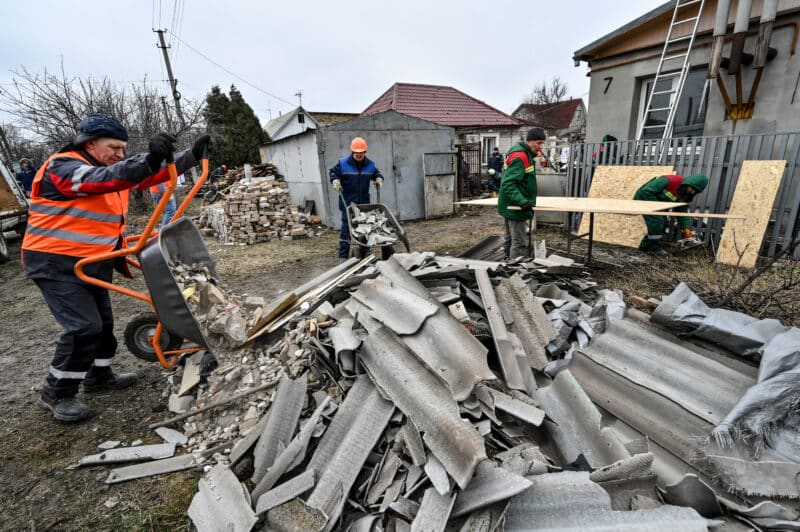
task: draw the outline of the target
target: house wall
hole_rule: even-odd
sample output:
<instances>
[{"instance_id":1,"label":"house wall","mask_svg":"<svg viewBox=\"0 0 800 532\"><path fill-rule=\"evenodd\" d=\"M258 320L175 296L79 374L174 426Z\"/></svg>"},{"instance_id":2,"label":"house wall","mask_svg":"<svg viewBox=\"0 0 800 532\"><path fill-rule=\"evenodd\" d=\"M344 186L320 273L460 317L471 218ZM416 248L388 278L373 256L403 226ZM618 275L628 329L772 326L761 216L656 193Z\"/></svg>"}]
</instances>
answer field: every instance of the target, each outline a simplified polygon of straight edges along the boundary
<instances>
[{"instance_id":1,"label":"house wall","mask_svg":"<svg viewBox=\"0 0 800 532\"><path fill-rule=\"evenodd\" d=\"M289 190L293 203L302 206L308 200L313 200L318 215L325 218L327 205L321 184L327 180L327 175L321 176L318 152L318 139L316 131L308 131L303 134L285 138L260 148L261 163L269 162L275 165L279 171L284 177L289 186Z\"/></svg>"},{"instance_id":2,"label":"house wall","mask_svg":"<svg viewBox=\"0 0 800 532\"><path fill-rule=\"evenodd\" d=\"M785 25L773 30L771 46L778 50L778 55L766 65L756 95L753 119L736 121L724 120L724 104L716 82L711 85L703 135L750 134L769 132L788 132L800 130L800 61L790 53L794 30L793 25ZM637 122L640 111L642 81L653 77L658 66L660 50L651 49L604 60L596 60L592 62L586 142L599 142L606 133L621 139L635 138L637 132ZM706 36L696 40L691 56L692 68L707 68L710 51L710 38ZM755 73L749 65L743 65L743 100L747 100ZM729 95L734 101L736 97L735 77L720 69ZM755 47L756 35L754 31L748 36L744 51L751 53ZM776 27L788 21L800 22L800 13L776 20ZM730 57L730 42L723 48L723 57Z\"/></svg>"},{"instance_id":3,"label":"house wall","mask_svg":"<svg viewBox=\"0 0 800 532\"><path fill-rule=\"evenodd\" d=\"M487 165L488 157L492 154L483 150L484 140L485 137L496 137L496 145L499 149L501 153L505 153L515 143L524 138L529 126L521 126L523 127L501 128L459 128L456 130L457 138L457 143L461 144L469 142L480 142L482 147L481 158L481 166L484 171Z\"/></svg>"}]
</instances>

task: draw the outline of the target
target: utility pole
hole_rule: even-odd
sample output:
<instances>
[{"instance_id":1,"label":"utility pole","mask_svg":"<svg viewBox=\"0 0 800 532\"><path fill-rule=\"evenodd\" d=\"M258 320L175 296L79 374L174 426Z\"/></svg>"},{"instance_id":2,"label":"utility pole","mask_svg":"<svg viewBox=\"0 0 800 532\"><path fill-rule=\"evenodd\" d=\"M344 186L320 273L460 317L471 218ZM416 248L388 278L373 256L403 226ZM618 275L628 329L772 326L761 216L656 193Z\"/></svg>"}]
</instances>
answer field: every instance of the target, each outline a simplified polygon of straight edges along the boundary
<instances>
[{"instance_id":1,"label":"utility pole","mask_svg":"<svg viewBox=\"0 0 800 532\"><path fill-rule=\"evenodd\" d=\"M298 91L298 92L293 95L299 98L299 106L302 107L302 92L299 88Z\"/></svg>"},{"instance_id":2,"label":"utility pole","mask_svg":"<svg viewBox=\"0 0 800 532\"><path fill-rule=\"evenodd\" d=\"M180 104L181 95L177 88L177 80L174 78L170 62L164 37L165 30L152 30L158 33L160 43L159 47L162 51L171 87L176 110L181 126L182 131L186 129L186 124Z\"/></svg>"}]
</instances>

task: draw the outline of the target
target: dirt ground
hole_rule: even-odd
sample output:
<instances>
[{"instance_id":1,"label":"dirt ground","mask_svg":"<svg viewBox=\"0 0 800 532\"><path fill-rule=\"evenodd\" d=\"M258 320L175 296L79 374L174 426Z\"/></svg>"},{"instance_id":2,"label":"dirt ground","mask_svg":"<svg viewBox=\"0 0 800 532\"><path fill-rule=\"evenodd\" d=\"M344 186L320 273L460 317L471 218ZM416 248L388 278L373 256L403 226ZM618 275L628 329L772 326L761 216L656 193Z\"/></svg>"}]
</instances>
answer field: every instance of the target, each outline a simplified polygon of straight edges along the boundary
<instances>
[{"instance_id":1,"label":"dirt ground","mask_svg":"<svg viewBox=\"0 0 800 532\"><path fill-rule=\"evenodd\" d=\"M34 405L60 330L48 312L35 285L22 276L19 261L0 266L0 405L0 530L74 530L91 528L98 530L175 530L188 528L187 510L201 473L192 471L107 486L108 467L65 469L81 457L98 452L97 445L106 440L161 442L147 424L170 417L166 407L164 374L158 364L142 362L129 353L121 342L123 330L130 317L148 309L143 303L112 293L120 349L114 366L119 371L138 371L141 384L129 390L103 395L81 396L98 413L93 419L78 425L61 424ZM336 265L337 232L319 227L310 239L287 242L271 242L248 247L223 245L210 239L206 242L223 280L233 292L262 296L268 300L286 290L291 290ZM445 219L404 223L413 250L457 254L490 235L502 234L502 220L491 208L477 208ZM671 292L677 275L689 269L688 262L655 262L628 249L624 252L597 246L596 257L625 265L621 267L598 264L591 271L602 287L621 286L625 292L647 297ZM536 234L545 238L549 247L563 248L564 240L561 231L543 228ZM145 290L140 275L126 286ZM709 262L701 254L682 261ZM10 242L11 252L18 255L20 242ZM660 277L653 272L662 270L670 274Z\"/></svg>"}]
</instances>

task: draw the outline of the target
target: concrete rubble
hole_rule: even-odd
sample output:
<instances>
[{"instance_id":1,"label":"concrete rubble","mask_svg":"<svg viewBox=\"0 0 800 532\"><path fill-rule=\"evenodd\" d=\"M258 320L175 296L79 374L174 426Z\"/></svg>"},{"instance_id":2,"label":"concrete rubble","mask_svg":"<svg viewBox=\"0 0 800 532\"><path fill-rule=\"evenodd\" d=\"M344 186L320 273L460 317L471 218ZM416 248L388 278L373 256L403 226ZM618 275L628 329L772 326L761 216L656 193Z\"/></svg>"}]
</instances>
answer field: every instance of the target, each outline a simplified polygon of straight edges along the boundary
<instances>
[{"instance_id":1,"label":"concrete rubble","mask_svg":"<svg viewBox=\"0 0 800 532\"><path fill-rule=\"evenodd\" d=\"M383 211L379 209L364 211L359 210L355 204L350 207L351 213L352 233L358 241L363 243L369 247L390 245L397 242L398 236L389 219Z\"/></svg>"},{"instance_id":2,"label":"concrete rubble","mask_svg":"<svg viewBox=\"0 0 800 532\"><path fill-rule=\"evenodd\" d=\"M740 493L733 497L723 475L710 478L695 459L730 399L700 395L682 401L677 395L688 386L672 376L688 363L702 379L703 371L725 374L688 352L672 366L647 370L648 356L640 356L641 367L608 358L609 349L620 348L646 318L632 319L618 292L598 289L584 266L554 255L505 265L485 256L442 257L429 253L407 253L382 261L352 259L271 303L229 293L203 269L179 264L176 276L214 352L196 355L168 374L163 396L185 401L182 414L154 425L178 429L160 434L186 454L113 470L108 483L190 468L205 469L188 513L197 530L531 530L535 529L704 530L723 521L734 530L740 520L766 528L792 528L799 514L796 502L780 494L772 502ZM645 350L658 341L649 337L640 344Z\"/></svg>"}]
</instances>

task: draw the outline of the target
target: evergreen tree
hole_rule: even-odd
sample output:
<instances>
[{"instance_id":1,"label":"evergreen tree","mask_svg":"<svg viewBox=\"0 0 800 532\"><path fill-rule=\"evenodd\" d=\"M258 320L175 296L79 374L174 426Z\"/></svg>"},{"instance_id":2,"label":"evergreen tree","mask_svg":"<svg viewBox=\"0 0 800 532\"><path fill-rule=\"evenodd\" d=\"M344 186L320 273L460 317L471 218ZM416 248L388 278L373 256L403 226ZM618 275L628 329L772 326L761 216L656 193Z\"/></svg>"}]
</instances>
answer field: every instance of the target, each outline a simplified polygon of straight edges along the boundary
<instances>
[{"instance_id":1,"label":"evergreen tree","mask_svg":"<svg viewBox=\"0 0 800 532\"><path fill-rule=\"evenodd\" d=\"M222 92L218 86L214 86L206 98L206 107L204 115L209 133L213 136L215 144L210 163L212 168L224 163L229 166L235 166L247 163L260 163L259 147L267 143L269 138L252 109L244 100L241 94L235 86L231 86L229 96Z\"/></svg>"}]
</instances>

